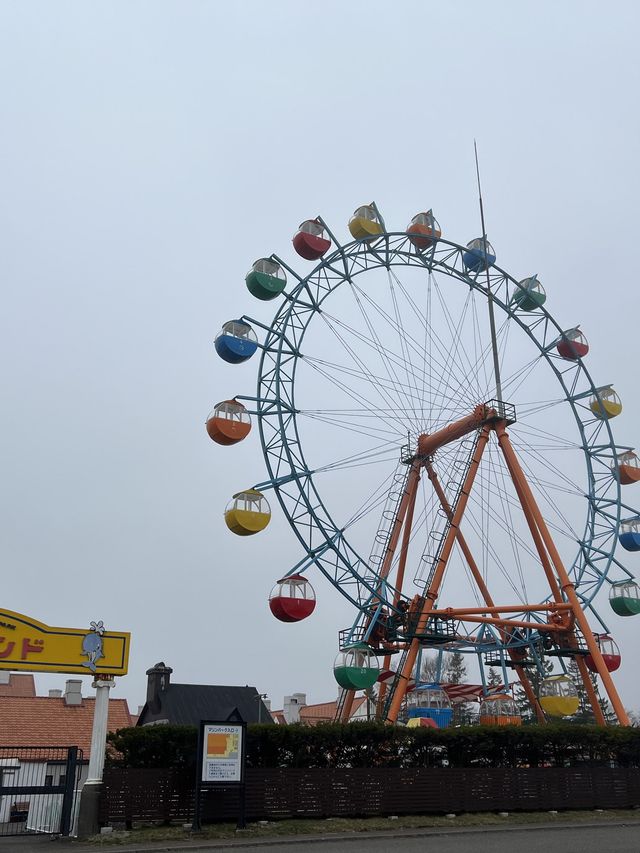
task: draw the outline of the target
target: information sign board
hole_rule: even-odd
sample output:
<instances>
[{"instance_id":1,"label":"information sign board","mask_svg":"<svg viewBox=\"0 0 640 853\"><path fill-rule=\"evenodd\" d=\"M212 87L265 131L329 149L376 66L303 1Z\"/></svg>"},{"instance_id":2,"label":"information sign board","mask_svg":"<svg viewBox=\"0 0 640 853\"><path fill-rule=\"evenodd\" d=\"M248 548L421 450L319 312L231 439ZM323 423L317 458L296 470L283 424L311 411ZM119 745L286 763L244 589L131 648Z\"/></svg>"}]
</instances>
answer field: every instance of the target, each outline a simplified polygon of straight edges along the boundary
<instances>
[{"instance_id":1,"label":"information sign board","mask_svg":"<svg viewBox=\"0 0 640 853\"><path fill-rule=\"evenodd\" d=\"M245 725L238 723L205 723L202 736L201 775L201 783L242 783L244 774L244 745Z\"/></svg>"}]
</instances>

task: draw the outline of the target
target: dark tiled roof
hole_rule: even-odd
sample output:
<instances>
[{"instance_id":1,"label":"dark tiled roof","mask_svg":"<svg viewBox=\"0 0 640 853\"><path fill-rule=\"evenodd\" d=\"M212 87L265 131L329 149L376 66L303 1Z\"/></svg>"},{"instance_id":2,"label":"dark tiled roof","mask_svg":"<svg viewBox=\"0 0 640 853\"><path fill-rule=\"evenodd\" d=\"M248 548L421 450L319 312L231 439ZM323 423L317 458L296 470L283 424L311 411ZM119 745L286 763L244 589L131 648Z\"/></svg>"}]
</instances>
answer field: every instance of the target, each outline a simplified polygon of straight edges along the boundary
<instances>
[{"instance_id":1,"label":"dark tiled roof","mask_svg":"<svg viewBox=\"0 0 640 853\"><path fill-rule=\"evenodd\" d=\"M137 725L143 725L158 721L167 721L171 724L182 725L198 725L201 720L226 720L236 709L244 721L251 723L272 721L271 716L259 695L255 687L222 686L214 685L198 685L171 683L166 689L159 692L157 700L152 703L146 703L142 710Z\"/></svg>"}]
</instances>

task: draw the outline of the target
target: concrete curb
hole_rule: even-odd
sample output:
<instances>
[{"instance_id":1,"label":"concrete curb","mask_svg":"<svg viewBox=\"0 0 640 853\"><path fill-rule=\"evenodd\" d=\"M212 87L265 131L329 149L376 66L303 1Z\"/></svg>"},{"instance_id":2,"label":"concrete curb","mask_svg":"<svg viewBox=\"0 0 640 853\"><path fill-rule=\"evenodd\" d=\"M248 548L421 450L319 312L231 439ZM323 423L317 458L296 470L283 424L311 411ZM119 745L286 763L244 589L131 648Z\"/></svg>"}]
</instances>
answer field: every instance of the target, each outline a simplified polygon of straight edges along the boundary
<instances>
[{"instance_id":1,"label":"concrete curb","mask_svg":"<svg viewBox=\"0 0 640 853\"><path fill-rule=\"evenodd\" d=\"M234 847L271 847L310 843L359 841L366 839L435 837L449 835L459 836L494 833L512 833L526 829L544 832L585 828L640 826L640 819L619 821L559 822L552 821L544 824L522 823L510 826L484 825L456 828L441 827L420 829L373 831L356 831L348 833L330 833L318 835L306 835L276 836L261 838L240 837L227 839L191 840L186 836L183 841L167 843L163 842L149 842L145 844L131 845L110 842L88 844L67 839L57 839L56 843L67 846L74 853L95 853L99 850L111 850L115 853L172 853L180 850L197 851L213 850ZM26 845L23 850L27 851Z\"/></svg>"}]
</instances>

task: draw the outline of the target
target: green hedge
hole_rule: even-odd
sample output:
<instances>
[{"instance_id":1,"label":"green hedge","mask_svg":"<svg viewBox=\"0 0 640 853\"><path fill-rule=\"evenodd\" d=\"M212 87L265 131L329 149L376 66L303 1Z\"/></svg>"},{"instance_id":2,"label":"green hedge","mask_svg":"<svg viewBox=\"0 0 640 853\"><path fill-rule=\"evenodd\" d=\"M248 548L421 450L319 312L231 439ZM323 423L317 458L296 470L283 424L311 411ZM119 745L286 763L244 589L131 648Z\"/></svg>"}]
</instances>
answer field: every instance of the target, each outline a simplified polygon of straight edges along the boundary
<instances>
[{"instance_id":1,"label":"green hedge","mask_svg":"<svg viewBox=\"0 0 640 853\"><path fill-rule=\"evenodd\" d=\"M324 724L313 727L298 725L249 725L247 737L247 764L251 767L426 767L441 766L464 767L502 767L573 766L584 763L620 767L640 767L640 729L568 724L515 727L486 727L480 726L446 729L415 729L363 722L347 724ZM197 734L195 726L157 726L123 729L109 735L110 751L107 762L112 766L147 768L194 768Z\"/></svg>"}]
</instances>

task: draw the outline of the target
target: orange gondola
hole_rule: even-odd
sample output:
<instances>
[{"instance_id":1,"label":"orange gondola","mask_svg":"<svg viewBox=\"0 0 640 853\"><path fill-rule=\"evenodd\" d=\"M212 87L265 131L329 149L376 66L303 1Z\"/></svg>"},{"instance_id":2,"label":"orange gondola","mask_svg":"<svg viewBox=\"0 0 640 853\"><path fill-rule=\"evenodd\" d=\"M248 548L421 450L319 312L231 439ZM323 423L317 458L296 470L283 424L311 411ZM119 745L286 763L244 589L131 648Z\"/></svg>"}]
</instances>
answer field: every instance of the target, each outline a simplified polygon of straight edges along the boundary
<instances>
[{"instance_id":1,"label":"orange gondola","mask_svg":"<svg viewBox=\"0 0 640 853\"><path fill-rule=\"evenodd\" d=\"M499 726L514 725L518 726L522 724L522 719L515 701L509 694L496 694L484 697L480 705L479 718L480 725L495 725Z\"/></svg>"},{"instance_id":2,"label":"orange gondola","mask_svg":"<svg viewBox=\"0 0 640 853\"><path fill-rule=\"evenodd\" d=\"M616 463L614 471L616 467L621 485L628 485L640 481L640 460L633 450L628 450L616 456Z\"/></svg>"},{"instance_id":3,"label":"orange gondola","mask_svg":"<svg viewBox=\"0 0 640 853\"><path fill-rule=\"evenodd\" d=\"M235 400L227 400L217 404L207 420L206 425L207 432L212 440L221 445L231 445L242 441L249 433L251 429L251 422L250 417L245 407Z\"/></svg>"},{"instance_id":4,"label":"orange gondola","mask_svg":"<svg viewBox=\"0 0 640 853\"><path fill-rule=\"evenodd\" d=\"M431 209L425 212L422 212L413 217L406 231L413 246L419 251L424 251L432 246L441 236L441 231L440 226Z\"/></svg>"}]
</instances>

